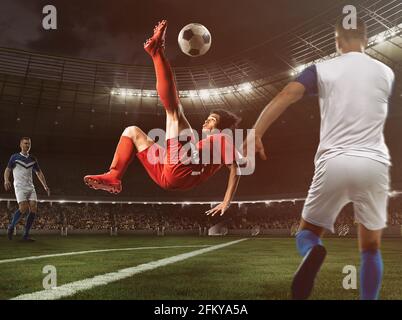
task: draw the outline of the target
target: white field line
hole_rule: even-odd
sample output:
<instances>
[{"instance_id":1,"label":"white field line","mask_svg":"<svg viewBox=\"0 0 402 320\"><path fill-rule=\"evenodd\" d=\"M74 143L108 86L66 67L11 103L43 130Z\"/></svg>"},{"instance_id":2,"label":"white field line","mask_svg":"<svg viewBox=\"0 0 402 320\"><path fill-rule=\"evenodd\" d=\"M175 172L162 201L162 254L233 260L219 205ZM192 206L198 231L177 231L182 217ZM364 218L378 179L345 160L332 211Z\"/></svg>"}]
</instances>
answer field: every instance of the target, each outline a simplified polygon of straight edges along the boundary
<instances>
[{"instance_id":1,"label":"white field line","mask_svg":"<svg viewBox=\"0 0 402 320\"><path fill-rule=\"evenodd\" d=\"M247 238L225 243L193 251L162 259L143 264L137 266L119 270L115 272L108 273L90 278L69 283L51 289L38 291L28 294L23 294L10 299L12 300L53 300L74 295L78 292L91 289L98 286L101 286L127 278L131 277L136 274L155 269L164 266L188 259L193 257L238 243L247 239Z\"/></svg>"},{"instance_id":2,"label":"white field line","mask_svg":"<svg viewBox=\"0 0 402 320\"><path fill-rule=\"evenodd\" d=\"M161 249L180 248L207 247L212 245L183 245L181 246L163 246L141 247L125 248L105 249L91 250L85 251L81 251L62 253L44 255L24 257L8 259L0 260L0 264L10 263L15 262L30 260L35 260L39 259L56 257L76 255L80 255L92 253L106 252L119 251L123 251L144 250Z\"/></svg>"}]
</instances>

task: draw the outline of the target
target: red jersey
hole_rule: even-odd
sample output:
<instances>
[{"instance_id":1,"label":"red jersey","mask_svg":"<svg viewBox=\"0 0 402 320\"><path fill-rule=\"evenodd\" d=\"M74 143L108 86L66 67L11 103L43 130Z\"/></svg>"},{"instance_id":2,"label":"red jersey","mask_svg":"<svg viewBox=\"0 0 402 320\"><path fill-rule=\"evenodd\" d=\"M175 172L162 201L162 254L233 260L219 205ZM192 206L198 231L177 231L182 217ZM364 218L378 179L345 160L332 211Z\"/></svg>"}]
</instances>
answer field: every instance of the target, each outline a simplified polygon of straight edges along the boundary
<instances>
[{"instance_id":1,"label":"red jersey","mask_svg":"<svg viewBox=\"0 0 402 320\"><path fill-rule=\"evenodd\" d=\"M196 145L186 142L181 142L176 138L167 140L167 144L166 149L155 143L154 145L137 154L137 156L153 180L164 189L177 190L183 190L190 189L202 183L212 176L225 165L230 165L236 161L236 150L234 146L232 137L222 133L217 134L213 134L204 139L199 141Z\"/></svg>"}]
</instances>

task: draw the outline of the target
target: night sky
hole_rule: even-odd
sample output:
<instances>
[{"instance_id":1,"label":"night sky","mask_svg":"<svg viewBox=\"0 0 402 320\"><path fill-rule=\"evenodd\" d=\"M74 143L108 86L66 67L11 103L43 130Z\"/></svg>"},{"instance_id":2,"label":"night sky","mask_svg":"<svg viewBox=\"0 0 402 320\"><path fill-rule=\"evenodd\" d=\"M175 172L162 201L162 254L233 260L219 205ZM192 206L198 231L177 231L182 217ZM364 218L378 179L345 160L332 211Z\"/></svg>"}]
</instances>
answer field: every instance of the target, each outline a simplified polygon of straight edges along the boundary
<instances>
[{"instance_id":1,"label":"night sky","mask_svg":"<svg viewBox=\"0 0 402 320\"><path fill-rule=\"evenodd\" d=\"M151 62L142 50L143 42L152 34L153 26L160 20L165 19L169 21L167 49L172 64L178 66L207 63L221 59L265 41L313 17L338 2L331 0L306 0L302 1L290 0L273 1L267 0L204 0L200 1L180 0L149 0L145 1L125 0L84 0L78 1L52 0L1 0L0 21L0 46L60 55L108 61L119 63L147 65ZM180 52L177 43L177 36L182 26L192 22L197 22L205 25L212 33L212 47L205 56L198 58L190 58ZM47 31L42 28L42 20L44 16L42 9L47 3L56 6L58 14L58 29Z\"/></svg>"}]
</instances>

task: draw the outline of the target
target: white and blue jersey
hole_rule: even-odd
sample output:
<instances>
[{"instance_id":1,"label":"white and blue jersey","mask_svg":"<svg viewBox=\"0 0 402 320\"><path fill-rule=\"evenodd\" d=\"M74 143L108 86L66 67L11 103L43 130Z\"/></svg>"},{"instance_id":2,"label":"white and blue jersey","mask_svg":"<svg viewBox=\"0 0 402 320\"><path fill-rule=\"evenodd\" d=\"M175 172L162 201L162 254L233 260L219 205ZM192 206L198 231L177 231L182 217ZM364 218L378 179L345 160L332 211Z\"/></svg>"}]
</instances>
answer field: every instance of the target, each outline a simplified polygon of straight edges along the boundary
<instances>
[{"instance_id":1,"label":"white and blue jersey","mask_svg":"<svg viewBox=\"0 0 402 320\"><path fill-rule=\"evenodd\" d=\"M8 168L12 170L13 174L14 184L14 188L16 192L19 190L34 190L34 186L33 182L32 171L39 172L40 170L38 163L35 157L28 155L26 156L21 153L17 153L12 155L8 163Z\"/></svg>"},{"instance_id":2,"label":"white and blue jersey","mask_svg":"<svg viewBox=\"0 0 402 320\"><path fill-rule=\"evenodd\" d=\"M394 73L389 67L363 53L355 52L349 52L338 57L306 68L295 80L305 86L307 95L318 95L321 115L320 142L315 159L315 163L327 160L341 154L369 158L390 165L390 157L389 152L384 140L383 130L388 110L388 100L391 94L394 80Z\"/></svg>"},{"instance_id":3,"label":"white and blue jersey","mask_svg":"<svg viewBox=\"0 0 402 320\"><path fill-rule=\"evenodd\" d=\"M384 64L360 52L349 52L338 57L309 67L303 71L295 81L300 82L305 87L307 95L318 95L321 115L320 141L315 158L315 173L304 206L302 214L303 219L311 224L335 231L334 225L339 212L347 203L352 202L354 206L355 220L370 230L380 230L386 226L387 218L387 205L389 189L389 175L390 155L384 139L383 130L388 111L388 100L391 94L394 80L394 72Z\"/></svg>"}]
</instances>

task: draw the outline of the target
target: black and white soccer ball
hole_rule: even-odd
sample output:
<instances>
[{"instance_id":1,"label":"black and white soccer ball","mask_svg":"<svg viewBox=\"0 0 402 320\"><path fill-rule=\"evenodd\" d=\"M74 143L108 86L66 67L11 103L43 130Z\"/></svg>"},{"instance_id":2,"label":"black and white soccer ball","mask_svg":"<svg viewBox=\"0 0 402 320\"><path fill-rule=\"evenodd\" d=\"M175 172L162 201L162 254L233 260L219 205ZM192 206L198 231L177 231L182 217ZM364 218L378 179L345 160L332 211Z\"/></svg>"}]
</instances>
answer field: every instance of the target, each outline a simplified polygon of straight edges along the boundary
<instances>
[{"instance_id":1,"label":"black and white soccer ball","mask_svg":"<svg viewBox=\"0 0 402 320\"><path fill-rule=\"evenodd\" d=\"M198 23L191 23L182 28L179 34L178 38L178 42L179 46L183 53L187 55L192 57L196 57L204 55L210 48L212 39L210 33L206 27Z\"/></svg>"}]
</instances>

